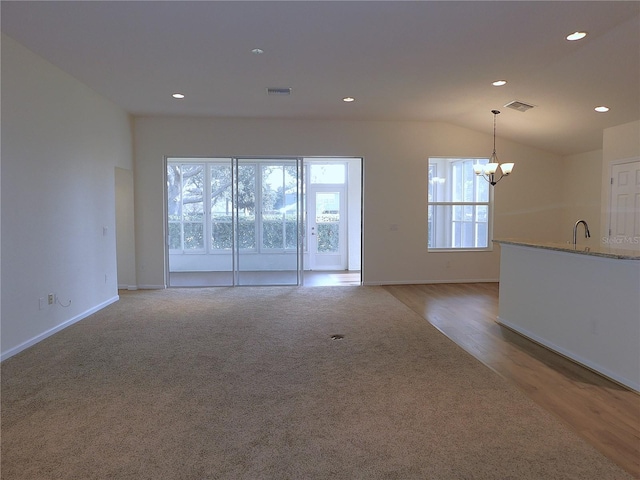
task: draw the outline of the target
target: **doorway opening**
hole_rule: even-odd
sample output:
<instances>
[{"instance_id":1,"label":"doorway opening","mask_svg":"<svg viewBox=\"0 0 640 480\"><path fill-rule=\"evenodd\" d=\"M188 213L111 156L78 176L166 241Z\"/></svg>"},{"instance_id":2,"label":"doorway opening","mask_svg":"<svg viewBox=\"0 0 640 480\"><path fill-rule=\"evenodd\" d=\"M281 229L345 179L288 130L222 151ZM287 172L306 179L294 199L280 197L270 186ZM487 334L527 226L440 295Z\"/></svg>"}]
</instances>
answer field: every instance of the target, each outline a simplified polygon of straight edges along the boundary
<instances>
[{"instance_id":1,"label":"doorway opening","mask_svg":"<svg viewBox=\"0 0 640 480\"><path fill-rule=\"evenodd\" d=\"M191 287L259 285L361 285L362 215L362 158L217 158L167 157L166 162L166 261L167 283L169 287Z\"/></svg>"}]
</instances>

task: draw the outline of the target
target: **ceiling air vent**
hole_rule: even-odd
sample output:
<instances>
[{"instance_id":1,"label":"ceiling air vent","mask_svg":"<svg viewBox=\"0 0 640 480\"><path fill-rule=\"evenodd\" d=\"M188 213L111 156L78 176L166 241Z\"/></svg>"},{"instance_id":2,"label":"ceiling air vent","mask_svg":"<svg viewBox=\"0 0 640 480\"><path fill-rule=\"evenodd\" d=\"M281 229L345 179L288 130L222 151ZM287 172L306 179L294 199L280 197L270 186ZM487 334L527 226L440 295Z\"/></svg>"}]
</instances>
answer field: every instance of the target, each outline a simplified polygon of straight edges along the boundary
<instances>
[{"instance_id":1,"label":"ceiling air vent","mask_svg":"<svg viewBox=\"0 0 640 480\"><path fill-rule=\"evenodd\" d=\"M522 112L525 112L530 109L534 108L534 105L532 105L522 102L515 100L503 106L509 108Z\"/></svg>"},{"instance_id":2,"label":"ceiling air vent","mask_svg":"<svg viewBox=\"0 0 640 480\"><path fill-rule=\"evenodd\" d=\"M269 87L271 88L267 88L267 94L270 95L290 95L292 90L291 88Z\"/></svg>"}]
</instances>

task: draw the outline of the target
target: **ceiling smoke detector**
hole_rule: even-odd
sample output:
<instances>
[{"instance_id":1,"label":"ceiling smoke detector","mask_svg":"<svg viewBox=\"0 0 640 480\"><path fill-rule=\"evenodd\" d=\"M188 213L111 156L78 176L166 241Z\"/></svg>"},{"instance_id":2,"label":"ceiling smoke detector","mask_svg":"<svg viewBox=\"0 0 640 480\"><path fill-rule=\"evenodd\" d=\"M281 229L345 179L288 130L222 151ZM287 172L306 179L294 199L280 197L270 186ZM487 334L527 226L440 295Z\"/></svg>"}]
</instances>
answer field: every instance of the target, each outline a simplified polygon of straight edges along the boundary
<instances>
[{"instance_id":1,"label":"ceiling smoke detector","mask_svg":"<svg viewBox=\"0 0 640 480\"><path fill-rule=\"evenodd\" d=\"M292 90L292 88L282 87L271 87L267 88L267 94L270 95L290 95Z\"/></svg>"},{"instance_id":2,"label":"ceiling smoke detector","mask_svg":"<svg viewBox=\"0 0 640 480\"><path fill-rule=\"evenodd\" d=\"M535 107L532 105L519 101L514 100L514 101L507 103L504 107L513 109L521 112L525 112Z\"/></svg>"}]
</instances>

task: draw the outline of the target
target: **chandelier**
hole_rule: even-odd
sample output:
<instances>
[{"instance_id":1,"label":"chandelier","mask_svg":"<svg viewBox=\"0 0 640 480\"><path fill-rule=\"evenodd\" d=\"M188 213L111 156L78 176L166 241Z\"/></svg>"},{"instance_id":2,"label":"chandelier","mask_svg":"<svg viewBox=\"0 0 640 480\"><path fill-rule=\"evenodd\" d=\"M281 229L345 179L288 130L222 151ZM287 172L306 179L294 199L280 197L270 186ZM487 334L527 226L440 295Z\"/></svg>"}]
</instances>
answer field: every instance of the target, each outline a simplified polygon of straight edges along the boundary
<instances>
[{"instance_id":1,"label":"chandelier","mask_svg":"<svg viewBox=\"0 0 640 480\"><path fill-rule=\"evenodd\" d=\"M497 184L503 177L508 176L512 171L515 163L506 163L500 164L496 152L496 118L500 111L496 110L491 110L494 116L493 131L493 151L489 161L486 165L475 164L473 167L475 174L484 178L493 186ZM496 173L499 167L501 171L500 177L496 178Z\"/></svg>"}]
</instances>

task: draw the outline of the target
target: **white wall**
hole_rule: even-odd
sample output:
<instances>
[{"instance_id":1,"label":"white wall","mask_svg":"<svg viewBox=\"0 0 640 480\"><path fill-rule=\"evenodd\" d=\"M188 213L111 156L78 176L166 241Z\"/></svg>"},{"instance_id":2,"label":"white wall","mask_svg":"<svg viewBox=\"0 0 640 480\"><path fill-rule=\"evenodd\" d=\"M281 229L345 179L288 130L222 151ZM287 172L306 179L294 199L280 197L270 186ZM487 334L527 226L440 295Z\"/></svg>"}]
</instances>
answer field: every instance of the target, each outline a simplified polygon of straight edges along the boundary
<instances>
[{"instance_id":1,"label":"white wall","mask_svg":"<svg viewBox=\"0 0 640 480\"><path fill-rule=\"evenodd\" d=\"M117 287L114 168L133 169L131 123L127 113L8 37L2 34L2 156L1 219L2 241L1 346L3 359L117 299ZM58 304L40 308L39 299L50 293L57 294L62 305L72 302L66 309Z\"/></svg>"},{"instance_id":2,"label":"white wall","mask_svg":"<svg viewBox=\"0 0 640 480\"><path fill-rule=\"evenodd\" d=\"M116 229L117 269L118 276L117 281L118 289L136 289L135 248L134 191L134 175L132 170L116 167L115 170L115 189Z\"/></svg>"},{"instance_id":3,"label":"white wall","mask_svg":"<svg viewBox=\"0 0 640 480\"><path fill-rule=\"evenodd\" d=\"M578 229L578 245L595 246L600 244L600 234L601 182L602 149L566 157L564 161L563 178L563 205L564 203L561 242L572 241L573 227L576 221L583 219L588 223L591 236L590 238L584 238L584 232L581 225Z\"/></svg>"},{"instance_id":4,"label":"white wall","mask_svg":"<svg viewBox=\"0 0 640 480\"><path fill-rule=\"evenodd\" d=\"M164 287L164 156L235 156L270 155L364 157L364 240L363 275L365 284L438 282L452 281L497 280L499 273L499 251L487 252L430 253L426 251L427 181L428 156L489 156L492 146L492 136L441 123L403 122L360 122L352 121L136 117L135 122L135 197L137 280L141 288ZM562 169L562 159L558 156L499 139L498 150L502 162L515 161L514 173L496 187L494 238L516 237L536 240L559 241L561 236L562 212L561 176L551 176L542 181L540 173Z\"/></svg>"}]
</instances>

